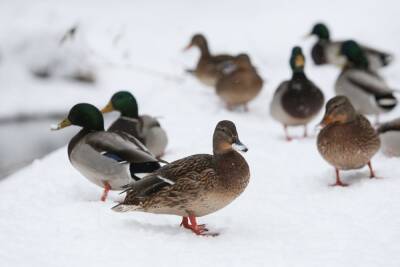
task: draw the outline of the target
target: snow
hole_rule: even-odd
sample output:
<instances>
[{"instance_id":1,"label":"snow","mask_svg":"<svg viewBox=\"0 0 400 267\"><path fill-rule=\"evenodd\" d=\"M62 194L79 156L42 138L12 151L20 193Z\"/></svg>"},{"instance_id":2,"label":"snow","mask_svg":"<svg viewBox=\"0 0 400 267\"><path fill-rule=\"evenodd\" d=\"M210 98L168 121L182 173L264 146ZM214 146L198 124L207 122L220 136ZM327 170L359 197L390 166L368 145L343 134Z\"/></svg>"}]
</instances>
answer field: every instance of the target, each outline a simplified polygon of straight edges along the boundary
<instances>
[{"instance_id":1,"label":"snow","mask_svg":"<svg viewBox=\"0 0 400 267\"><path fill-rule=\"evenodd\" d=\"M298 2L286 1L171 1L121 2L112 4L108 1L67 1L57 4L52 1L12 1L0 2L0 89L0 116L22 112L66 111L76 102L90 102L102 107L116 90L129 89L137 96L141 112L162 117L161 122L168 132L170 141L165 159L171 161L194 153L210 153L212 132L218 120L229 119L236 123L241 140L250 150L244 155L251 168L251 181L244 194L223 210L198 220L221 234L214 238L199 237L179 227L180 217L139 213L118 214L109 209L124 197L113 191L106 203L99 202L101 190L81 176L69 163L65 146L0 182L0 266L275 266L331 266L400 267L400 198L400 170L397 158L387 158L381 153L374 157L373 164L379 179L369 179L367 168L343 173L343 180L352 184L347 188L334 188L327 186L334 181L334 171L318 154L314 138L284 142L282 127L269 117L269 105L273 92L281 81L290 75L288 60L291 47L300 43L308 56L311 42L300 39L311 29L314 22L324 20L331 29L333 38L353 37L369 45L386 49L399 56L397 16L400 10L397 1L338 1L324 2L315 0ZM185 53L181 51L195 32L205 32L213 52L241 53L248 52L260 73L267 81L261 95L250 104L250 113L228 112L213 92L191 77L184 75L183 70L194 65L199 53L195 50ZM37 80L30 76L23 56L14 48L32 36L64 31L78 23L85 33L85 40L93 52L98 80L94 85L67 82L61 79ZM317 68L307 59L306 70L309 77L324 90L327 99L333 95L333 84L339 70L332 67ZM400 65L399 60L382 72L390 84L398 88ZM385 121L400 115L398 109L381 118ZM289 129L294 135L301 135L302 129ZM321 118L321 114L310 126L311 131Z\"/></svg>"}]
</instances>

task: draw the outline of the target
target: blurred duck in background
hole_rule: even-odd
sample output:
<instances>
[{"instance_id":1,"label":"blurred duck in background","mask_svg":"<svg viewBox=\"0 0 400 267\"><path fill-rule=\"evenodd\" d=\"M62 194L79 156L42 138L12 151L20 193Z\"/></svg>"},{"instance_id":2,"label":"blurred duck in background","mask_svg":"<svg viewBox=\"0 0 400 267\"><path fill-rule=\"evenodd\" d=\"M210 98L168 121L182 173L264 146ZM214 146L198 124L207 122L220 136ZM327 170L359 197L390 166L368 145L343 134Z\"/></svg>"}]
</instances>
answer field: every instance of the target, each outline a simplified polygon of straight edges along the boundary
<instances>
[{"instance_id":1,"label":"blurred duck in background","mask_svg":"<svg viewBox=\"0 0 400 267\"><path fill-rule=\"evenodd\" d=\"M152 154L159 158L163 156L168 143L168 138L165 130L161 126L157 119L148 115L139 115L137 102L134 96L129 91L119 91L113 95L109 103L100 111L103 113L114 111L120 112L120 117L109 127L107 131L112 132L121 132L125 134L131 135L141 141Z\"/></svg>"},{"instance_id":2,"label":"blurred duck in background","mask_svg":"<svg viewBox=\"0 0 400 267\"><path fill-rule=\"evenodd\" d=\"M226 104L228 110L231 110L236 107L243 106L245 111L248 111L248 103L256 97L261 91L263 84L263 80L258 74L255 67L253 66L249 57L247 54L240 54L229 63L226 63L222 69L222 76L218 80L216 86L216 93Z\"/></svg>"},{"instance_id":3,"label":"blurred duck in background","mask_svg":"<svg viewBox=\"0 0 400 267\"><path fill-rule=\"evenodd\" d=\"M189 44L186 46L185 51L193 47L199 48L200 52L200 57L195 69L191 70L187 70L187 72L192 74L198 78L203 84L214 87L222 74L222 70L225 64L228 63L234 59L234 56L224 54L220 55L212 55L209 50L207 41L203 34L195 34L192 38Z\"/></svg>"},{"instance_id":4,"label":"blurred duck in background","mask_svg":"<svg viewBox=\"0 0 400 267\"><path fill-rule=\"evenodd\" d=\"M346 59L339 53L342 45L344 41L331 41L330 37L330 33L326 25L322 23L318 23L313 26L311 33L307 36L315 35L318 39L312 48L311 53L313 61L316 65L331 64L335 65L342 66L346 63ZM368 67L372 70L376 70L385 66L389 65L393 60L393 56L386 52L381 51L365 46L361 46L362 50L370 63Z\"/></svg>"},{"instance_id":5,"label":"blurred duck in background","mask_svg":"<svg viewBox=\"0 0 400 267\"><path fill-rule=\"evenodd\" d=\"M336 81L335 86L335 91L337 95L343 95L347 96L356 110L358 112L365 115L375 115L378 123L379 120L379 114L391 111L397 106L397 100L393 93L395 91L390 88L382 77L377 73L370 70L368 58L366 56L364 50L354 41L350 40L342 43L339 52L342 55L346 58L346 63Z\"/></svg>"},{"instance_id":6,"label":"blurred duck in background","mask_svg":"<svg viewBox=\"0 0 400 267\"><path fill-rule=\"evenodd\" d=\"M109 190L120 190L125 185L136 182L140 179L137 175L150 173L160 168L159 162L146 148L141 142L132 136L121 132L106 132L104 129L104 123L102 114L97 108L90 104L80 103L72 107L67 117L58 124L52 127L53 130L58 130L73 125L82 127L82 130L72 138L68 145L68 152L69 160L76 169L91 182L105 189L100 200L105 201L107 197Z\"/></svg>"},{"instance_id":7,"label":"blurred duck in background","mask_svg":"<svg viewBox=\"0 0 400 267\"><path fill-rule=\"evenodd\" d=\"M286 138L288 141L292 140L287 129L288 126L295 126L304 125L304 137L307 137L307 125L320 111L324 103L324 96L321 90L311 81L307 77L304 72L305 58L300 47L297 46L292 49L290 60L290 66L292 70L292 76L290 80L283 81L279 86L275 92L270 107L270 112L272 117L279 122L283 124L285 132Z\"/></svg>"},{"instance_id":8,"label":"blurred duck in background","mask_svg":"<svg viewBox=\"0 0 400 267\"><path fill-rule=\"evenodd\" d=\"M400 118L397 118L397 119L381 124L378 129L378 132L380 136L382 145L382 150L385 155L392 157L400 157Z\"/></svg>"},{"instance_id":9,"label":"blurred duck in background","mask_svg":"<svg viewBox=\"0 0 400 267\"><path fill-rule=\"evenodd\" d=\"M337 96L327 101L325 115L320 125L322 129L318 135L317 142L318 150L324 159L335 168L336 174L336 183L332 186L347 186L348 184L341 182L339 170L348 170L359 169L368 164L370 171L370 178L376 177L372 167L371 162L371 158L376 154L380 147L380 140L377 133L368 120L362 115L357 113L347 97L343 96Z\"/></svg>"}]
</instances>

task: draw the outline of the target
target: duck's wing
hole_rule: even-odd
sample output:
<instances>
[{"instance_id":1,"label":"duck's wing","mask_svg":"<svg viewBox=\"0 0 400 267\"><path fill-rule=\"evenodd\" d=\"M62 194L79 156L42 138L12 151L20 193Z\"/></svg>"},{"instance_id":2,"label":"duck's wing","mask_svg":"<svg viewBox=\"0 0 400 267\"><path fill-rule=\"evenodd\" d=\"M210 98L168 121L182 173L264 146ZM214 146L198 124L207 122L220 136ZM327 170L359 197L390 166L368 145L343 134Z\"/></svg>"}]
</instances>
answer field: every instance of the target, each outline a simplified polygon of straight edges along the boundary
<instances>
[{"instance_id":1,"label":"duck's wing","mask_svg":"<svg viewBox=\"0 0 400 267\"><path fill-rule=\"evenodd\" d=\"M207 170L213 171L213 156L206 154L198 154L181 159L166 165L139 181L125 186L126 189L122 192L127 192L127 197L123 204L127 204L134 199L146 197L161 190L166 186L172 186L181 179L187 179L195 181L202 177L200 174Z\"/></svg>"},{"instance_id":2,"label":"duck's wing","mask_svg":"<svg viewBox=\"0 0 400 267\"><path fill-rule=\"evenodd\" d=\"M90 146L104 156L114 159L119 162L123 163L127 162L132 163L158 162L156 158L152 155L142 143L134 137L128 134L120 132L96 132L91 134L87 136L86 143Z\"/></svg>"},{"instance_id":3,"label":"duck's wing","mask_svg":"<svg viewBox=\"0 0 400 267\"><path fill-rule=\"evenodd\" d=\"M394 59L393 55L389 53L384 51L378 50L377 49L362 45L361 47L366 54L371 64L377 65L378 69L380 67L389 65L393 60Z\"/></svg>"},{"instance_id":4,"label":"duck's wing","mask_svg":"<svg viewBox=\"0 0 400 267\"><path fill-rule=\"evenodd\" d=\"M378 129L378 133L384 133L390 131L400 131L400 118L394 120L381 124Z\"/></svg>"},{"instance_id":5,"label":"duck's wing","mask_svg":"<svg viewBox=\"0 0 400 267\"><path fill-rule=\"evenodd\" d=\"M138 139L142 144L144 140L141 137L139 132L140 130L140 123L138 119L131 118L120 116L115 122L111 124L107 131L110 132L123 132L131 135Z\"/></svg>"},{"instance_id":6,"label":"duck's wing","mask_svg":"<svg viewBox=\"0 0 400 267\"><path fill-rule=\"evenodd\" d=\"M392 94L395 90L390 89L383 79L380 76L373 72L362 70L357 70L349 70L347 76L348 81L355 86L367 93L377 96Z\"/></svg>"}]
</instances>

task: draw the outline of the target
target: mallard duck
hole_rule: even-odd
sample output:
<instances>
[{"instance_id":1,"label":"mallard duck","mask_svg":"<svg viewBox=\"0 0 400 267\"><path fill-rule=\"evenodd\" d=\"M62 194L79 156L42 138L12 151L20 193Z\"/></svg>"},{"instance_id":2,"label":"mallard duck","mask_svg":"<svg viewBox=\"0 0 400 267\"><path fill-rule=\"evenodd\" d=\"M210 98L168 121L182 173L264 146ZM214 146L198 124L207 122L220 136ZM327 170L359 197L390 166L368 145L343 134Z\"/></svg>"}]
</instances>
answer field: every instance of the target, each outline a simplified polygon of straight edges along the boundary
<instances>
[{"instance_id":1,"label":"mallard duck","mask_svg":"<svg viewBox=\"0 0 400 267\"><path fill-rule=\"evenodd\" d=\"M159 158L162 157L165 151L168 141L167 135L157 119L148 115L143 115L139 116L138 111L138 105L134 96L129 91L119 91L113 95L109 103L100 112L105 113L110 112L115 110L120 112L121 116L109 127L108 132L123 132L132 135L145 145L152 154Z\"/></svg>"},{"instance_id":2,"label":"mallard duck","mask_svg":"<svg viewBox=\"0 0 400 267\"><path fill-rule=\"evenodd\" d=\"M347 61L344 57L339 54L340 49L342 45L343 41L331 41L329 31L326 25L322 23L318 23L313 26L311 33L308 35L314 35L319 39L312 48L311 54L313 60L316 65L331 64L342 66ZM369 67L372 70L376 70L385 66L389 65L393 59L393 57L391 54L374 49L366 46L362 46L362 50L363 50L369 62L370 62Z\"/></svg>"},{"instance_id":3,"label":"mallard duck","mask_svg":"<svg viewBox=\"0 0 400 267\"><path fill-rule=\"evenodd\" d=\"M139 180L137 175L145 173L150 173L160 168L160 164L145 147L140 141L133 137L122 132L105 132L102 113L93 105L84 103L80 103L72 107L66 119L62 120L59 124L52 127L53 130L58 130L73 125L79 126L83 128L79 133L72 138L68 145L68 153L69 159L73 166L90 181L105 189L100 200L105 201L109 190L120 190L123 186L133 182Z\"/></svg>"},{"instance_id":4,"label":"mallard duck","mask_svg":"<svg viewBox=\"0 0 400 267\"><path fill-rule=\"evenodd\" d=\"M255 98L261 90L263 85L263 80L258 74L256 70L252 65L249 56L246 54L241 54L232 60L232 64L227 64L223 69L223 74L218 81L216 85L216 93L226 104L228 109L243 105L246 111L248 110L247 103Z\"/></svg>"},{"instance_id":5,"label":"mallard duck","mask_svg":"<svg viewBox=\"0 0 400 267\"><path fill-rule=\"evenodd\" d=\"M244 158L235 150L246 152L247 148L240 142L236 128L233 122L225 120L218 123L215 129L213 137L213 155L205 154L194 155L172 162L128 187L125 200L113 208L114 211L122 212L131 211L140 211L159 214L171 214L183 217L181 225L199 235L207 235L205 226L197 224L196 217L205 216L225 207L240 195L245 189L249 181L250 174L248 165Z\"/></svg>"},{"instance_id":6,"label":"mallard duck","mask_svg":"<svg viewBox=\"0 0 400 267\"><path fill-rule=\"evenodd\" d=\"M200 58L195 69L193 70L187 70L188 73L191 73L197 77L200 81L206 85L214 87L217 81L222 74L222 69L224 65L234 59L234 56L224 54L220 55L211 55L208 46L206 38L201 34L195 34L192 38L190 43L186 46L185 51L189 49L194 46L198 47L200 50Z\"/></svg>"},{"instance_id":7,"label":"mallard duck","mask_svg":"<svg viewBox=\"0 0 400 267\"><path fill-rule=\"evenodd\" d=\"M362 115L357 113L347 97L343 96L336 96L327 102L325 115L321 123L322 129L318 135L317 142L318 151L327 162L334 166L336 173L336 182L333 186L348 186L340 180L339 170L345 170L358 169L368 165L371 179L375 176L371 163L371 159L380 148L380 141L377 133L366 118Z\"/></svg>"},{"instance_id":8,"label":"mallard duck","mask_svg":"<svg viewBox=\"0 0 400 267\"><path fill-rule=\"evenodd\" d=\"M394 95L393 91L379 75L368 68L369 62L360 46L354 41L350 40L343 43L339 52L347 58L347 62L335 83L335 90L337 95L344 95L348 97L355 108L358 112L367 115L373 114L377 116L381 113L391 111L397 104L397 100Z\"/></svg>"},{"instance_id":9,"label":"mallard duck","mask_svg":"<svg viewBox=\"0 0 400 267\"><path fill-rule=\"evenodd\" d=\"M391 156L400 157L400 118L397 118L397 119L381 124L378 129L378 133L379 133L382 145L382 150L386 155Z\"/></svg>"},{"instance_id":10,"label":"mallard duck","mask_svg":"<svg viewBox=\"0 0 400 267\"><path fill-rule=\"evenodd\" d=\"M290 60L290 64L292 71L292 78L281 83L275 92L270 107L270 112L272 117L279 122L283 124L287 140L290 142L291 138L288 133L287 126L293 126L304 125L304 136L307 137L307 125L320 111L323 106L324 100L324 96L321 90L311 81L307 78L304 72L305 59L301 48L296 46L292 50Z\"/></svg>"}]
</instances>

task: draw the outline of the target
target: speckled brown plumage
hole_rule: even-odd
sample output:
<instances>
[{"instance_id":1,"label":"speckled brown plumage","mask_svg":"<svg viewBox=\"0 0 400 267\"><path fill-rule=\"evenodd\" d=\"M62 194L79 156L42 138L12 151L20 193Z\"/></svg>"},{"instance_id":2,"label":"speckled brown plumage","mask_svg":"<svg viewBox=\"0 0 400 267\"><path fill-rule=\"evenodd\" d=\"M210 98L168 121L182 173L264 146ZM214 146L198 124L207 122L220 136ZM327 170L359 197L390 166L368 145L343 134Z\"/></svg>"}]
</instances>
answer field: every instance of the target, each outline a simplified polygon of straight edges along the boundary
<instances>
[{"instance_id":1,"label":"speckled brown plumage","mask_svg":"<svg viewBox=\"0 0 400 267\"><path fill-rule=\"evenodd\" d=\"M131 186L127 190L127 195L124 201L112 209L119 211L141 211L153 213L172 214L186 218L191 216L198 217L212 213L224 207L230 203L244 191L248 184L250 175L249 166L243 157L231 147L233 143L247 151L244 146L240 143L234 124L229 121L221 121L217 126L213 136L214 155L200 154L187 157L168 164L157 171Z\"/></svg>"},{"instance_id":2,"label":"speckled brown plumage","mask_svg":"<svg viewBox=\"0 0 400 267\"><path fill-rule=\"evenodd\" d=\"M255 98L260 92L262 88L263 84L263 80L258 74L256 70L252 65L249 57L245 53L237 56L233 62L233 67L226 67L231 69L231 71L225 71L225 73L218 81L216 85L216 92L219 97L224 101L229 109L238 106L243 105L246 107L247 103Z\"/></svg>"},{"instance_id":3,"label":"speckled brown plumage","mask_svg":"<svg viewBox=\"0 0 400 267\"><path fill-rule=\"evenodd\" d=\"M337 96L328 101L326 108L326 112L322 124L324 127L320 132L317 139L317 143L318 149L323 158L329 163L334 166L337 172L337 183L334 185L345 185L340 181L339 170L359 169L368 164L371 172L371 178L374 174L370 162L371 158L376 154L380 147L380 141L377 133L368 120L362 115L357 113L346 96Z\"/></svg>"},{"instance_id":4,"label":"speckled brown plumage","mask_svg":"<svg viewBox=\"0 0 400 267\"><path fill-rule=\"evenodd\" d=\"M187 47L187 49L194 46L199 47L201 55L195 69L187 72L192 73L203 83L209 86L214 86L223 73L222 74L223 65L228 62L234 59L234 56L224 54L220 55L212 55L209 50L207 41L205 37L201 34L197 34L192 37L190 44Z\"/></svg>"}]
</instances>

